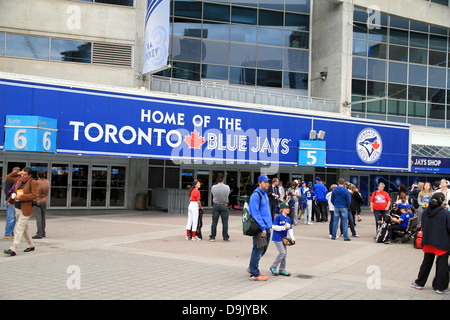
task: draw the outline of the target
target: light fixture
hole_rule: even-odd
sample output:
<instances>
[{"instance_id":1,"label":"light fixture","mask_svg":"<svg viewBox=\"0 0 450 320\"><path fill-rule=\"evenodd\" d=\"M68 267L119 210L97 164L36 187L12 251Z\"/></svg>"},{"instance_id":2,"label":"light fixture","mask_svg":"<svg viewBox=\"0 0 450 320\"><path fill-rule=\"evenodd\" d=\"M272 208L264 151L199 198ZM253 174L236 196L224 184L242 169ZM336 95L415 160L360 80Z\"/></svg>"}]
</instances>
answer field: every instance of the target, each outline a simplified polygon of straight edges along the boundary
<instances>
[{"instance_id":1,"label":"light fixture","mask_svg":"<svg viewBox=\"0 0 450 320\"><path fill-rule=\"evenodd\" d=\"M309 134L309 140L316 140L317 134L318 133L314 130L311 130Z\"/></svg>"},{"instance_id":2,"label":"light fixture","mask_svg":"<svg viewBox=\"0 0 450 320\"><path fill-rule=\"evenodd\" d=\"M325 136L325 134L326 132L322 130L321 130L318 132L317 139L323 140Z\"/></svg>"}]
</instances>

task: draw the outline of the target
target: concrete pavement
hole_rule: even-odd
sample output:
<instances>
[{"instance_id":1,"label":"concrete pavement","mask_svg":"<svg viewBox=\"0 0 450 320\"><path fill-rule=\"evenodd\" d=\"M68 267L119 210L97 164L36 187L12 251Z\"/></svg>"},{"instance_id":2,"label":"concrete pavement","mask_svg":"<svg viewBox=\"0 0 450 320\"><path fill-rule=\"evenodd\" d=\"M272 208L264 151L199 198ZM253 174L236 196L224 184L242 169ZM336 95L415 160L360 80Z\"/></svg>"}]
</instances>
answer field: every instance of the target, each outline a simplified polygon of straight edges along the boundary
<instances>
[{"instance_id":1,"label":"concrete pavement","mask_svg":"<svg viewBox=\"0 0 450 320\"><path fill-rule=\"evenodd\" d=\"M220 237L222 228L220 220L215 243L208 241L212 216L207 212L203 219L203 242L185 241L186 215L170 215L160 211L106 210L62 211L54 210L47 214L47 238L35 240L35 252L23 253L27 243L23 239L15 257L3 254L3 250L9 248L11 240L0 239L0 277L2 281L0 288L0 299L55 299L59 300L72 299L90 300L115 299L208 300L259 300L263 299L328 300L391 300L395 299L408 300L450 300L450 295L437 295L431 286L434 267L424 290L419 291L411 288L410 283L416 278L423 255L422 251L413 248L412 243L384 245L372 242L375 233L374 218L370 212L363 212L361 221L356 228L361 238L352 238L352 242L345 242L340 238L334 241L328 238L328 223L316 223L307 226L300 222L294 229L296 245L288 249L287 270L292 273L291 277L272 276L268 270L277 253L275 246L271 243L266 254L261 260L260 266L262 273L269 276L269 280L264 282L251 282L246 271L251 253L251 238L242 235L242 225L240 211L231 211L229 232L231 242L225 244ZM6 212L2 211L0 215L0 230L4 231ZM36 231L36 224L33 217L29 224L33 236Z\"/></svg>"}]
</instances>

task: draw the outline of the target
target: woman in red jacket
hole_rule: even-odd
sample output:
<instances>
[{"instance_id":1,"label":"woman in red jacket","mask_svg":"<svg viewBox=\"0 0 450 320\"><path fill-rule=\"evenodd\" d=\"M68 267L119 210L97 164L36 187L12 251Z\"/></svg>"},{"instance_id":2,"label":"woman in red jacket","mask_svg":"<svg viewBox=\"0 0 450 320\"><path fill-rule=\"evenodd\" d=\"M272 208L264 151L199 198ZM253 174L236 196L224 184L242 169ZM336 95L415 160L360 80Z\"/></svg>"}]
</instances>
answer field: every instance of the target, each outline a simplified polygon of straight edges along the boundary
<instances>
[{"instance_id":1,"label":"woman in red jacket","mask_svg":"<svg viewBox=\"0 0 450 320\"><path fill-rule=\"evenodd\" d=\"M388 193L384 191L385 183L380 182L378 186L378 190L374 191L370 199L370 203L371 211L374 215L376 224L376 230L377 230L379 222L383 220L386 214L389 210L391 203L391 199Z\"/></svg>"}]
</instances>

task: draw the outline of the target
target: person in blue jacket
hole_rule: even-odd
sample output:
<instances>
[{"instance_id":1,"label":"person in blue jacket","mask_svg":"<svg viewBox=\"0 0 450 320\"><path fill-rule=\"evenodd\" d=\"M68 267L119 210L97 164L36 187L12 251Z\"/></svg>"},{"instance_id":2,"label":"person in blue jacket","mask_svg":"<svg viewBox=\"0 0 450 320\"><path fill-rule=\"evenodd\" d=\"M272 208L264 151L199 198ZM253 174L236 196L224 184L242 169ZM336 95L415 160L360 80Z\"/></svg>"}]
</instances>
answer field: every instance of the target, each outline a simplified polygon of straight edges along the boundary
<instances>
[{"instance_id":1,"label":"person in blue jacket","mask_svg":"<svg viewBox=\"0 0 450 320\"><path fill-rule=\"evenodd\" d=\"M348 241L352 240L348 236L348 209L351 203L351 198L350 193L344 186L345 179L339 178L337 187L333 189L331 196L331 203L335 206L334 213L332 235L331 239L336 240L336 234L339 223L339 217L342 222L343 235L344 241Z\"/></svg>"},{"instance_id":2,"label":"person in blue jacket","mask_svg":"<svg viewBox=\"0 0 450 320\"><path fill-rule=\"evenodd\" d=\"M264 281L268 279L268 277L262 275L259 269L259 262L261 258L267 250L269 244L272 224L272 217L267 192L270 180L266 175L260 175L258 179L258 186L250 197L249 204L249 212L250 214L258 224L261 232L254 236L253 237L253 246L249 266L247 270L251 275L250 280L255 281Z\"/></svg>"},{"instance_id":3,"label":"person in blue jacket","mask_svg":"<svg viewBox=\"0 0 450 320\"><path fill-rule=\"evenodd\" d=\"M315 180L316 183L314 184L313 189L315 193L317 203L318 207L320 210L320 217L316 217L318 218L318 222L323 222L328 221L328 211L326 195L328 192L327 188L325 186L321 181L321 177L316 177Z\"/></svg>"}]
</instances>

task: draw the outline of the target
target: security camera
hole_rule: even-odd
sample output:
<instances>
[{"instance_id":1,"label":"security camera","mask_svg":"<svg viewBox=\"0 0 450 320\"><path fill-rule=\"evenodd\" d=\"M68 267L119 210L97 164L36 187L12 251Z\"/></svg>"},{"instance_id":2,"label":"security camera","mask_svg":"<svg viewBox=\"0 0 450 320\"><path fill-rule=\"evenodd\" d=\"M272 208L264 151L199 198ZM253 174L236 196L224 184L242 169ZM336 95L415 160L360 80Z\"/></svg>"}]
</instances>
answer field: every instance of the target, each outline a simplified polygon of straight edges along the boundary
<instances>
[{"instance_id":1,"label":"security camera","mask_svg":"<svg viewBox=\"0 0 450 320\"><path fill-rule=\"evenodd\" d=\"M323 81L325 81L327 78L328 72L326 71L322 71L321 73L320 71L320 76Z\"/></svg>"}]
</instances>

